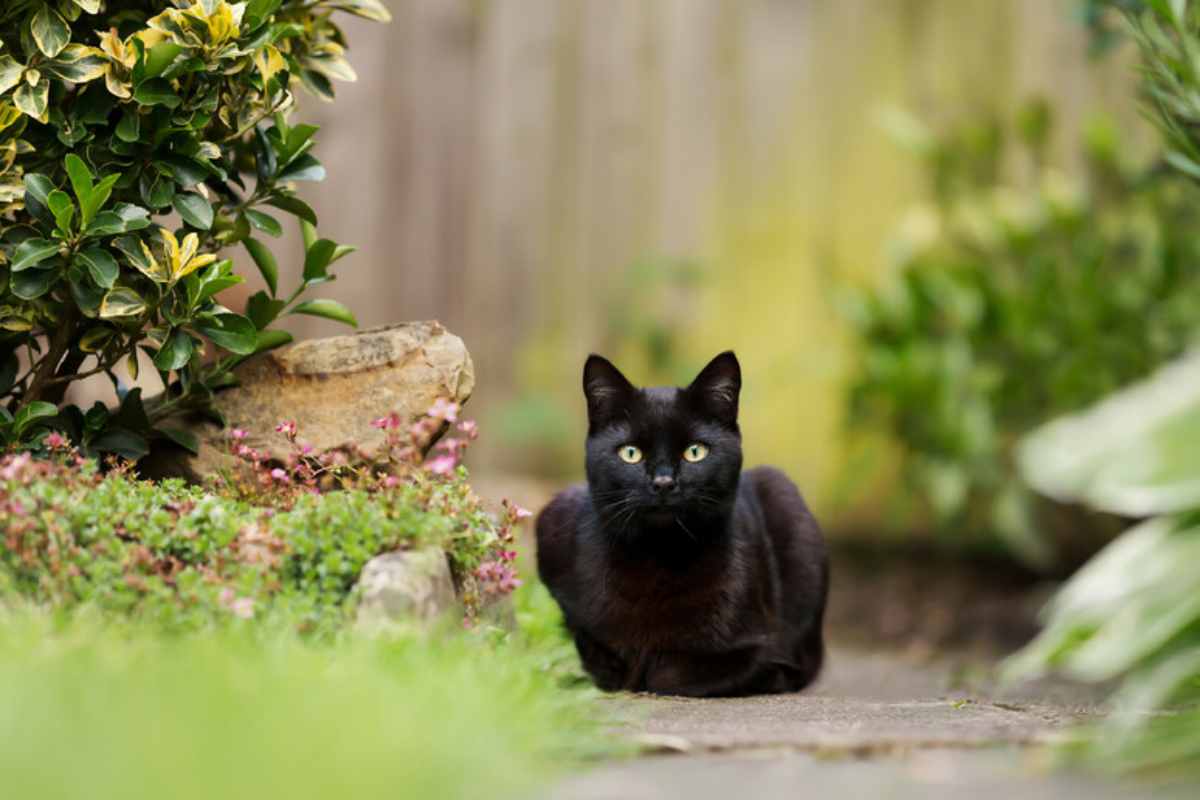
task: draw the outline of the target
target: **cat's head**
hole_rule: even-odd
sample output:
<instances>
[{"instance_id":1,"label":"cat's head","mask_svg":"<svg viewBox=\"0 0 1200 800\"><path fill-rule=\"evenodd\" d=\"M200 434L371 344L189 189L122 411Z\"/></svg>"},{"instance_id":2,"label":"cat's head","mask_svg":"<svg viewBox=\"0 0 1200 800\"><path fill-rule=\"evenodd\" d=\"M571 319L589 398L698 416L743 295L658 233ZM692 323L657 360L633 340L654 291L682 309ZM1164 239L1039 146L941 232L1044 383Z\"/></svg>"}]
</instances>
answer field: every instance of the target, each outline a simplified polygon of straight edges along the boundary
<instances>
[{"instance_id":1,"label":"cat's head","mask_svg":"<svg viewBox=\"0 0 1200 800\"><path fill-rule=\"evenodd\" d=\"M587 474L594 504L606 520L623 528L641 525L686 526L686 520L720 516L731 509L742 467L742 450L737 418L741 383L740 366L733 352L725 352L715 357L687 387L654 387L638 389L608 360L593 354L584 366L583 386L588 408L589 428L586 451Z\"/></svg>"}]
</instances>

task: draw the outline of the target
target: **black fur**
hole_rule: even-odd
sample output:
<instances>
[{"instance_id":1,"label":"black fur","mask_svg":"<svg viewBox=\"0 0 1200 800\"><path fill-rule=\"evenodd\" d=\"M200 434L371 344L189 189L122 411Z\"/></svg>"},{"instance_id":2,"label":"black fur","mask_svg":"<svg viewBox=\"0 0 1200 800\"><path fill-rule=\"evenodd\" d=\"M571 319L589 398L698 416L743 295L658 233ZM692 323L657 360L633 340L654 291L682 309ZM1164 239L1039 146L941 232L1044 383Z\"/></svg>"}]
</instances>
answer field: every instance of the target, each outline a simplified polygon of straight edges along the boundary
<instances>
[{"instance_id":1,"label":"black fur","mask_svg":"<svg viewBox=\"0 0 1200 800\"><path fill-rule=\"evenodd\" d=\"M762 467L742 472L741 440L737 422L740 368L732 351L717 356L688 387L634 388L610 362L593 354L584 365L584 385L589 415L586 461L588 482L560 493L537 517L538 572L562 609L583 664L600 688L698 696L725 696L802 690L818 675L823 659L822 621L828 586L828 566L824 538L794 484L778 469ZM617 453L628 443L642 449L643 461L629 465ZM694 442L710 448L705 459L689 463L682 454Z\"/></svg>"}]
</instances>

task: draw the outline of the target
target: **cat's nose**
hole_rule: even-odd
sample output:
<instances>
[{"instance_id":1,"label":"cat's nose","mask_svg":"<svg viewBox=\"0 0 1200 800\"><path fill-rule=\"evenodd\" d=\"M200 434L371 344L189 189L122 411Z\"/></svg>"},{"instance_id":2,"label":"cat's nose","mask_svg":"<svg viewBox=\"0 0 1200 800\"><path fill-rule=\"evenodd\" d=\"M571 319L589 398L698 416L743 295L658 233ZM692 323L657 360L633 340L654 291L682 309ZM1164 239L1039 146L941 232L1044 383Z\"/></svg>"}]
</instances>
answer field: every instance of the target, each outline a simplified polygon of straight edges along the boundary
<instances>
[{"instance_id":1,"label":"cat's nose","mask_svg":"<svg viewBox=\"0 0 1200 800\"><path fill-rule=\"evenodd\" d=\"M656 475L652 480L653 489L658 493L664 493L673 489L675 485L675 479L670 475Z\"/></svg>"}]
</instances>

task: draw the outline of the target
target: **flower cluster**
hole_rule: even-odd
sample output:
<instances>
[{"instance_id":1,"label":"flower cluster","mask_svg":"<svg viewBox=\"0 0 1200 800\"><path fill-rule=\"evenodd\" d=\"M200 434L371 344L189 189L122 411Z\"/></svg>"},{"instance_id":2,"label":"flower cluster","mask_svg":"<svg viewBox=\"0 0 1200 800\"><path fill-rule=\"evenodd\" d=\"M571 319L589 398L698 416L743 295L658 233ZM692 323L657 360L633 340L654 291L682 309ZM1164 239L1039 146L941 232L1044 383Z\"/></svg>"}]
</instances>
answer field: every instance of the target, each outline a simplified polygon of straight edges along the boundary
<instances>
[{"instance_id":1,"label":"flower cluster","mask_svg":"<svg viewBox=\"0 0 1200 800\"><path fill-rule=\"evenodd\" d=\"M218 491L264 506L284 510L292 508L300 497L350 489L370 493L384 508L400 493L426 510L446 518L458 532L460 547L450 555L470 623L474 620L479 605L514 591L522 584L516 569L515 530L531 513L505 499L497 516L487 513L466 482L465 470L460 468L467 449L480 433L475 421L460 418L461 408L456 402L438 398L421 416L411 420L395 412L371 421L371 426L385 433L382 444L370 451L358 446L317 452L303 440L296 420L281 420L274 429L288 444L288 455L282 459L270 457L263 447L254 447L250 432L236 427L228 433L228 447L239 467L216 476L214 483Z\"/></svg>"}]
</instances>

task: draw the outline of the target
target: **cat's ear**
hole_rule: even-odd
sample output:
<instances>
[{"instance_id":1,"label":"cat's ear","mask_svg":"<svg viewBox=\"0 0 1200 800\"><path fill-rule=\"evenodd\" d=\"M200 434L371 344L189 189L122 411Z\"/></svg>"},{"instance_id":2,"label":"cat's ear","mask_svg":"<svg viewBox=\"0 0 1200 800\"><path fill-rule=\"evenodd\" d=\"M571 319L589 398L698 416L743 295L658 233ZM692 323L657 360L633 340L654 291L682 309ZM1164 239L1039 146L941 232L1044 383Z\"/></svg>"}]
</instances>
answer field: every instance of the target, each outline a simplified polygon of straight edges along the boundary
<instances>
[{"instance_id":1,"label":"cat's ear","mask_svg":"<svg viewBox=\"0 0 1200 800\"><path fill-rule=\"evenodd\" d=\"M583 388L587 401L589 426L593 431L603 427L620 415L637 390L613 364L599 355L591 354L585 364L583 374Z\"/></svg>"},{"instance_id":2,"label":"cat's ear","mask_svg":"<svg viewBox=\"0 0 1200 800\"><path fill-rule=\"evenodd\" d=\"M733 351L727 351L718 355L703 369L686 390L687 394L707 413L715 419L729 425L736 425L741 384L741 373L739 363Z\"/></svg>"}]
</instances>

